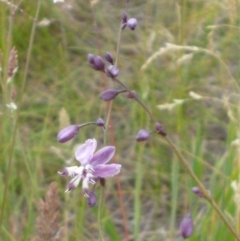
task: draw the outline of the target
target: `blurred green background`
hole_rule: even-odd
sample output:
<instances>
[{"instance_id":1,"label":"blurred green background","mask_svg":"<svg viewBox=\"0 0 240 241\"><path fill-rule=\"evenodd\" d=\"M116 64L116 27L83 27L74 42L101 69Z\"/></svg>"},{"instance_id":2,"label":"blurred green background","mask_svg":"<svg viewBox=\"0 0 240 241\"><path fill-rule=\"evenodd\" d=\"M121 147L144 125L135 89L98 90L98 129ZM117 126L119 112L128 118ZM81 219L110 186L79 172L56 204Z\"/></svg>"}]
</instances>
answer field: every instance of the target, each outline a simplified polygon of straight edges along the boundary
<instances>
[{"instance_id":1,"label":"blurred green background","mask_svg":"<svg viewBox=\"0 0 240 241\"><path fill-rule=\"evenodd\" d=\"M83 128L72 142L65 144L57 143L56 136L63 125L96 121L99 117L106 119L108 105L99 98L100 93L108 87L113 87L112 81L88 66L87 53L104 55L108 51L115 57L121 16L126 2L118 0L94 1L70 0L56 4L49 0L42 1L25 87L22 89L32 25L37 6L37 1L0 1L1 24L0 28L2 60L2 68L5 69L9 53L9 48L15 47L18 53L18 71L7 88L3 88L5 81L3 70L1 77L2 86L1 93L0 189L2 194L8 179L7 197L3 207L3 195L0 195L1 206L3 211L0 240L35 240L37 236L36 219L39 214L39 203L45 196L51 182L58 182L60 208L59 226L64 227L65 233L61 240L98 240L97 207L89 208L80 187L68 194L64 193L69 180L58 175L57 171L68 165L76 165L74 158L74 146L90 138L97 138L99 148L103 146L103 131L93 126ZM143 101L151 110L163 126L169 137L177 146L211 194L229 221L240 233L240 188L238 184L240 161L238 139L239 135L240 19L240 2L236 0L178 0L174 1L158 0L136 0L130 1L127 12L128 16L138 19L138 25L135 31L131 31L127 28L123 31L118 65L120 70L119 79L131 89L135 90ZM139 129L154 130L154 125L140 106L122 94L113 101L112 119L107 144L116 146L116 156L114 161L123 164L119 177L107 180L106 185L103 218L104 235L106 240L153 240L182 240L178 230L181 219L191 210L195 227L194 234L188 239L201 241L212 240L230 241L235 239L206 201L195 197L191 190L195 184L180 164L163 138L155 134L145 143L135 143L135 136ZM9 95L14 87L17 93L15 100L16 105L22 100L18 119L16 112L6 108L5 103L9 103ZM179 49L167 47L166 43L187 46ZM18 123L16 139L12 142L16 119ZM11 13L19 3L19 8L11 19ZM11 171L7 172L12 153ZM192 46L201 48L197 52ZM189 95L191 91L196 94Z\"/></svg>"}]
</instances>

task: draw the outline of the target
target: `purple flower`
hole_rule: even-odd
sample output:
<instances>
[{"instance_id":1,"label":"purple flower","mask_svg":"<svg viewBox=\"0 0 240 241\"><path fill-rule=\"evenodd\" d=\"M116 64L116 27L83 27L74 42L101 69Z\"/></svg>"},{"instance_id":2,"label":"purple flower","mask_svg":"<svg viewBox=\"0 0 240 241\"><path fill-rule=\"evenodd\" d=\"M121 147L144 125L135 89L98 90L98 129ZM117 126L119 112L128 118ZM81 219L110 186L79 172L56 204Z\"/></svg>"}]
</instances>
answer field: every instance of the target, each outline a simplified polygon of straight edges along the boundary
<instances>
[{"instance_id":1,"label":"purple flower","mask_svg":"<svg viewBox=\"0 0 240 241\"><path fill-rule=\"evenodd\" d=\"M137 20L135 18L131 18L127 21L127 25L131 30L135 30L135 29L137 25Z\"/></svg>"},{"instance_id":2,"label":"purple flower","mask_svg":"<svg viewBox=\"0 0 240 241\"><path fill-rule=\"evenodd\" d=\"M181 222L180 227L180 232L183 238L185 239L191 236L193 232L194 227L192 218L190 212L188 215L187 213L187 217L186 215Z\"/></svg>"},{"instance_id":3,"label":"purple flower","mask_svg":"<svg viewBox=\"0 0 240 241\"><path fill-rule=\"evenodd\" d=\"M120 164L106 164L113 156L115 152L115 146L106 146L99 150L94 154L97 146L97 141L94 139L88 139L85 143L80 146L75 153L76 159L80 162L81 166L77 166L67 167L62 170L63 171L58 172L60 175L69 176L73 179L69 182L68 189L65 191L68 192L76 188L82 180L82 186L85 196L89 197L89 184L95 184L99 178L104 178L111 177L116 175L120 172L121 166Z\"/></svg>"},{"instance_id":4,"label":"purple flower","mask_svg":"<svg viewBox=\"0 0 240 241\"><path fill-rule=\"evenodd\" d=\"M72 125L68 126L63 129L59 132L57 136L57 140L61 143L64 143L70 140L75 137L75 136L78 132L80 128L78 125Z\"/></svg>"}]
</instances>

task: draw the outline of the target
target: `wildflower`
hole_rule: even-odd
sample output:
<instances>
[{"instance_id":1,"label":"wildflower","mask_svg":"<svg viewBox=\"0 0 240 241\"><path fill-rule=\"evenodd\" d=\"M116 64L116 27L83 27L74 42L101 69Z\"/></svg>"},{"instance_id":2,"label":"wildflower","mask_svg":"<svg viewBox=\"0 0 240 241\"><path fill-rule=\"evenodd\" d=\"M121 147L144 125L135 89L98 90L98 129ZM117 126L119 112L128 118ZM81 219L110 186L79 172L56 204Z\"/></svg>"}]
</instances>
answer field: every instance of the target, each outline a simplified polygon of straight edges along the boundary
<instances>
[{"instance_id":1,"label":"wildflower","mask_svg":"<svg viewBox=\"0 0 240 241\"><path fill-rule=\"evenodd\" d=\"M144 129L141 129L137 134L136 139L138 142L145 141L149 139L150 135L148 131Z\"/></svg>"},{"instance_id":2,"label":"wildflower","mask_svg":"<svg viewBox=\"0 0 240 241\"><path fill-rule=\"evenodd\" d=\"M135 18L131 18L127 21L127 25L131 30L135 30L135 29L137 25L137 20Z\"/></svg>"},{"instance_id":3,"label":"wildflower","mask_svg":"<svg viewBox=\"0 0 240 241\"><path fill-rule=\"evenodd\" d=\"M97 199L96 195L92 190L89 194L88 201L88 206L91 207L95 206L97 202Z\"/></svg>"},{"instance_id":4,"label":"wildflower","mask_svg":"<svg viewBox=\"0 0 240 241\"><path fill-rule=\"evenodd\" d=\"M61 175L73 177L69 183L68 188L65 192L68 192L76 188L82 180L82 186L85 197L89 197L89 184L96 184L96 181L100 178L104 178L111 177L116 175L120 172L121 166L120 164L106 164L113 156L115 152L115 146L106 146L99 150L94 154L97 146L97 141L94 139L88 139L85 143L80 146L75 153L75 158L80 162L81 166L77 166L67 167L62 170L63 171L57 172Z\"/></svg>"},{"instance_id":5,"label":"wildflower","mask_svg":"<svg viewBox=\"0 0 240 241\"><path fill-rule=\"evenodd\" d=\"M180 232L183 238L185 239L191 236L193 232L194 227L193 225L193 221L190 213L188 213L187 216L185 216L181 222L180 227Z\"/></svg>"},{"instance_id":6,"label":"wildflower","mask_svg":"<svg viewBox=\"0 0 240 241\"><path fill-rule=\"evenodd\" d=\"M57 136L57 140L62 143L64 143L70 140L75 137L75 136L79 131L80 127L77 125L72 125L68 126L63 129L59 132Z\"/></svg>"}]
</instances>

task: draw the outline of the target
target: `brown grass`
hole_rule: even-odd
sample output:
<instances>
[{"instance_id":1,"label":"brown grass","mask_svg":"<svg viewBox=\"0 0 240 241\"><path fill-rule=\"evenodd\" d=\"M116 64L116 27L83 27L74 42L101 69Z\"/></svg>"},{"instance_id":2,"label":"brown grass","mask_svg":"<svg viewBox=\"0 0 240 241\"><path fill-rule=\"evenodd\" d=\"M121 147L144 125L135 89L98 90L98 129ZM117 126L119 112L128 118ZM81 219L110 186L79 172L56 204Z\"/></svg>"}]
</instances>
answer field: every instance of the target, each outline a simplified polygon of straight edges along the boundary
<instances>
[{"instance_id":1,"label":"brown grass","mask_svg":"<svg viewBox=\"0 0 240 241\"><path fill-rule=\"evenodd\" d=\"M59 228L59 219L60 215L59 208L59 203L58 190L57 183L53 182L54 183L51 183L45 197L45 201L41 200L40 199L38 211L39 209L39 214L36 220L37 236L35 240L38 241L59 241L64 239L64 230L63 228Z\"/></svg>"}]
</instances>

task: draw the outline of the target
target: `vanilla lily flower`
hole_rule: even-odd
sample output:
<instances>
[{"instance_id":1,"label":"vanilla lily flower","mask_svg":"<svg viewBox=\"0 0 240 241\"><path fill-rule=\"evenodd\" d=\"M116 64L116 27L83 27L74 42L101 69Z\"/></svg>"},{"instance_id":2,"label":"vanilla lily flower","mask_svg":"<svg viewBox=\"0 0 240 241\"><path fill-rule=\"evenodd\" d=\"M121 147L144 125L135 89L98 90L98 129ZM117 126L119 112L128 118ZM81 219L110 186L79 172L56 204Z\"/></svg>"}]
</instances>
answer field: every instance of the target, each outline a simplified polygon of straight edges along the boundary
<instances>
[{"instance_id":1,"label":"vanilla lily flower","mask_svg":"<svg viewBox=\"0 0 240 241\"><path fill-rule=\"evenodd\" d=\"M99 150L94 154L97 146L97 141L94 139L88 139L84 144L80 145L75 154L75 158L80 162L81 166L77 166L67 167L62 170L63 171L58 172L60 175L69 176L73 179L69 182L68 189L65 191L68 192L76 188L82 180L82 186L85 196L89 197L89 183L94 185L99 178L104 178L111 177L116 175L120 172L121 166L120 164L106 164L113 156L115 152L115 146L108 146L104 147Z\"/></svg>"}]
</instances>

